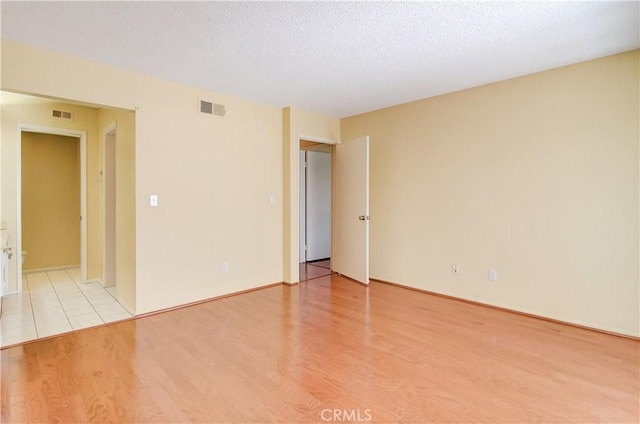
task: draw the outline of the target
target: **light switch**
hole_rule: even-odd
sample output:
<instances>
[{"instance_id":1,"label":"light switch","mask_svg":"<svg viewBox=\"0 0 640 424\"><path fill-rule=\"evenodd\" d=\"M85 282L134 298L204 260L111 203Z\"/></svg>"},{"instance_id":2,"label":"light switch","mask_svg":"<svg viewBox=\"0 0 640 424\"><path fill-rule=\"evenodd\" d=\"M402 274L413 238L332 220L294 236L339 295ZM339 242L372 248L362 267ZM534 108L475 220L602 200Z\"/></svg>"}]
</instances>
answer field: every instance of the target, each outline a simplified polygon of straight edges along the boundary
<instances>
[{"instance_id":1,"label":"light switch","mask_svg":"<svg viewBox=\"0 0 640 424\"><path fill-rule=\"evenodd\" d=\"M269 200L271 205L275 205L276 201L276 196L273 194L271 194Z\"/></svg>"},{"instance_id":2,"label":"light switch","mask_svg":"<svg viewBox=\"0 0 640 424\"><path fill-rule=\"evenodd\" d=\"M498 277L498 271L494 269L489 269L489 280L492 281L497 281Z\"/></svg>"},{"instance_id":3,"label":"light switch","mask_svg":"<svg viewBox=\"0 0 640 424\"><path fill-rule=\"evenodd\" d=\"M158 196L156 195L150 195L150 206L152 207L154 207L158 206Z\"/></svg>"}]
</instances>

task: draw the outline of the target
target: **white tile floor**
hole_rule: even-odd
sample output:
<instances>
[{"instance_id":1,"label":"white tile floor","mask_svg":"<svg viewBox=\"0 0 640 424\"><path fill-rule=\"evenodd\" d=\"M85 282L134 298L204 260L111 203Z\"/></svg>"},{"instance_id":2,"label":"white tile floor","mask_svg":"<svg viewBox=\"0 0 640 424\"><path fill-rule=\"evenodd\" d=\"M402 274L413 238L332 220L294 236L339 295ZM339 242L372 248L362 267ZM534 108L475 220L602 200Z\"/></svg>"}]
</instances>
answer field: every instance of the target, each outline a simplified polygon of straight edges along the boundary
<instances>
[{"instance_id":1,"label":"white tile floor","mask_svg":"<svg viewBox=\"0 0 640 424\"><path fill-rule=\"evenodd\" d=\"M111 322L128 318L132 315L117 302L114 287L104 289L100 283L80 284L80 268L32 273L23 275L23 292L20 294L3 296L0 320L0 347Z\"/></svg>"}]
</instances>

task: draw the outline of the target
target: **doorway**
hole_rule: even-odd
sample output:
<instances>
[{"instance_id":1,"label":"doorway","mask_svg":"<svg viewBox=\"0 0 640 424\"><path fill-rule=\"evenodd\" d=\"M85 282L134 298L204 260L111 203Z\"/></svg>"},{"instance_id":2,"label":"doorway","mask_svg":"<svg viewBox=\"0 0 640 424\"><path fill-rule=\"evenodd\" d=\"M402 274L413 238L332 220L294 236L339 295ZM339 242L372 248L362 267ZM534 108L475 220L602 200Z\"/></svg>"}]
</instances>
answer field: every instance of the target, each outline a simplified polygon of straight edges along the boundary
<instances>
[{"instance_id":1,"label":"doorway","mask_svg":"<svg viewBox=\"0 0 640 424\"><path fill-rule=\"evenodd\" d=\"M18 277L22 275L24 270L50 270L79 267L81 281L85 282L87 278L87 236L86 211L86 132L42 127L20 126L19 131L17 187L17 254L21 256L17 258ZM18 278L17 284L18 292L22 292L22 278ZM21 258L25 253L24 266Z\"/></svg>"},{"instance_id":2,"label":"doorway","mask_svg":"<svg viewBox=\"0 0 640 424\"><path fill-rule=\"evenodd\" d=\"M332 146L329 144L300 140L299 163L299 218L300 228L299 235L300 239L299 246L300 280L303 281L331 274L331 261L332 205Z\"/></svg>"},{"instance_id":3,"label":"doorway","mask_svg":"<svg viewBox=\"0 0 640 424\"><path fill-rule=\"evenodd\" d=\"M135 262L135 111L67 102L63 99L49 99L0 91L0 105L2 109L2 226L2 280L6 280L1 301L8 309L17 308L16 314L1 313L0 321L3 331L1 345L16 343L130 317L135 314L136 299ZM33 265L29 245L24 243L22 211L22 138L27 133L54 134L72 138L80 150L80 213L76 212L76 225L80 227L81 239L80 259L73 262L81 267L30 272L23 274L20 252L27 251L26 265ZM115 199L112 203L111 212L116 208L119 235L110 231L111 240L117 240L117 278L117 287L104 287L103 273L105 212L104 205L104 132L112 124L111 141L117 140L116 159L117 173L107 171L116 181Z\"/></svg>"},{"instance_id":4,"label":"doorway","mask_svg":"<svg viewBox=\"0 0 640 424\"><path fill-rule=\"evenodd\" d=\"M298 223L291 216L300 218L299 196L300 192L300 150L301 142L310 142L330 145L332 153L332 210L331 239L331 270L364 285L369 285L369 136L364 136L342 143L299 136L295 147L296 153L291 155L290 168L291 181L295 182L291 187L291 198L296 200L290 204L291 217L285 216L285 225L290 225L291 249L286 264L288 268L297 265L298 269L291 269L290 279L295 283L300 281L299 269L302 256L298 247L300 243L300 228ZM289 278L285 272L285 279Z\"/></svg>"}]
</instances>

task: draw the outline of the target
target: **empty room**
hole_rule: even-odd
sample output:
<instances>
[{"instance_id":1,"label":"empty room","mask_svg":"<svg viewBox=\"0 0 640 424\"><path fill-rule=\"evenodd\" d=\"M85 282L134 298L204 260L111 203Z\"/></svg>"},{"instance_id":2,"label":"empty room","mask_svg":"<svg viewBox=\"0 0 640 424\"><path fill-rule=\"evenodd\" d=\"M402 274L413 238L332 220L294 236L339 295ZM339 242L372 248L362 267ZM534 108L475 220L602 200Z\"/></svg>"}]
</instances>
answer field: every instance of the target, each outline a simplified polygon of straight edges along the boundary
<instances>
[{"instance_id":1,"label":"empty room","mask_svg":"<svg viewBox=\"0 0 640 424\"><path fill-rule=\"evenodd\" d=\"M0 60L0 228L2 248L0 282L0 422L241 423L360 422L397 423L639 423L640 412L640 2L78 2L2 1Z\"/></svg>"}]
</instances>

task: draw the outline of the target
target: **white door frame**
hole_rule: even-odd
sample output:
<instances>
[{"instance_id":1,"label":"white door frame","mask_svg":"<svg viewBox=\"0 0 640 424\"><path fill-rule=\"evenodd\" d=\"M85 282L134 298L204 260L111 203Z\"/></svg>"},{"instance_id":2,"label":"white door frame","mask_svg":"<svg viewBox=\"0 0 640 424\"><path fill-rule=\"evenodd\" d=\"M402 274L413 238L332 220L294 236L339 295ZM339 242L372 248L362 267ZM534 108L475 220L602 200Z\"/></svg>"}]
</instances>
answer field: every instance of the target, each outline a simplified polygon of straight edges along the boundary
<instances>
[{"instance_id":1,"label":"white door frame","mask_svg":"<svg viewBox=\"0 0 640 424\"><path fill-rule=\"evenodd\" d=\"M300 152L300 141L307 141L331 145L333 146L341 143L340 142L311 136L306 136L301 134L298 136L297 151ZM298 192L297 195L298 201L296 205L298 217L300 216L300 165L300 157L299 153L295 155L296 157L296 172L291 174L295 174L295 185ZM334 206L333 201L334 186L332 181L332 216L331 229L332 233L331 242L332 247L331 250L333 256L333 239L334 241L333 233L334 229L333 210ZM295 263L297 267L300 263L300 248L295 249L296 260ZM297 240L300 241L300 225L296 225L293 229L297 234ZM298 279L295 283L299 282L300 278L298 274ZM332 167L332 179L333 181L333 165ZM332 150L332 161L334 152Z\"/></svg>"},{"instance_id":2,"label":"white door frame","mask_svg":"<svg viewBox=\"0 0 640 424\"><path fill-rule=\"evenodd\" d=\"M117 131L117 122L113 122L104 129L102 135L103 146L102 175L103 184L102 197L103 219L103 256L102 261L103 265L102 274L102 285L106 286L107 282L106 278L107 272L107 230L106 210L107 206L106 201L107 195L106 190L107 186L106 173L106 162L107 138L112 135L114 136L113 142L116 143Z\"/></svg>"},{"instance_id":3,"label":"white door frame","mask_svg":"<svg viewBox=\"0 0 640 424\"><path fill-rule=\"evenodd\" d=\"M86 131L65 129L25 124L18 124L17 151L17 190L16 194L17 200L17 235L16 239L17 286L16 284L18 294L22 292L22 262L21 258L22 252L22 209L21 200L22 178L21 174L22 166L22 133L26 132L57 135L78 138L80 145L80 191L81 213L80 227L81 243L81 276L82 282L87 282L87 233L86 176Z\"/></svg>"}]
</instances>

